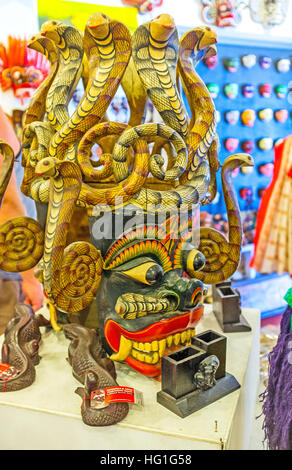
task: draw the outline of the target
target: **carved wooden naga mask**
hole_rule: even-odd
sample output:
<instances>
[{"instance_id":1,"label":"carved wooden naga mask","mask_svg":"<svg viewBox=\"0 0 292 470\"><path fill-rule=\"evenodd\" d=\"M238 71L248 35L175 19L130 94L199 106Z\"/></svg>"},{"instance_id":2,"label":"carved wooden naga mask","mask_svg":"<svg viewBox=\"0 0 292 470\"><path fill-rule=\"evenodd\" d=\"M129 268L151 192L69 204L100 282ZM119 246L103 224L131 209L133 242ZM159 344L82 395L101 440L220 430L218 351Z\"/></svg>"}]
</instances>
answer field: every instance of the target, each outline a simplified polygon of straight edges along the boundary
<instances>
[{"instance_id":1,"label":"carved wooden naga mask","mask_svg":"<svg viewBox=\"0 0 292 470\"><path fill-rule=\"evenodd\" d=\"M15 222L0 228L0 269L10 270L29 269L39 262L37 273L50 304L52 326L57 329L61 319L68 321L92 304L96 298L100 332L104 346L114 360L127 362L131 367L148 376L159 376L161 355L189 343L202 313L203 283L212 284L228 279L238 267L241 244L241 225L239 208L232 181L233 169L253 165L252 156L242 153L230 156L222 164L221 177L229 224L228 240L213 228L197 228L198 208L211 202L217 193L216 174L219 168L216 127L216 110L208 90L195 69L199 61L216 54L216 34L208 27L196 27L179 38L174 22L169 15L162 15L140 26L132 36L124 24L97 13L89 18L83 35L77 28L53 20L42 25L41 34L34 36L29 43L31 47L46 54L51 64L50 73L31 100L24 119L23 148L24 175L21 191L36 202L38 215L38 235L33 223L30 237L26 234L32 220L18 221L15 248L10 260L7 247L13 251L12 239L15 235ZM104 114L120 85L124 88L131 113L129 123L109 122ZM77 208L89 221L90 238L71 235ZM68 111L68 104L80 77L85 85L85 93L71 117ZM144 115L147 98L151 100L163 122L144 124ZM11 171L11 164L1 167L2 197ZM187 115L177 84L178 76L190 106L191 116ZM99 144L102 153L98 161L92 161L92 146ZM2 147L6 162L14 161L11 152L4 143ZM27 245L25 250L19 249L20 231ZM193 239L194 231L197 235L197 244ZM39 251L35 254L32 249L35 245ZM163 222L158 218L165 214Z\"/></svg>"},{"instance_id":2,"label":"carved wooden naga mask","mask_svg":"<svg viewBox=\"0 0 292 470\"><path fill-rule=\"evenodd\" d=\"M192 337L195 333L195 326L203 314L203 308L201 304L203 293L203 285L201 281L190 278L194 271L202 268L205 261L204 256L188 241L193 233L181 227L181 221L177 215L167 213L162 223L160 213L153 214L153 224L149 224L149 214L134 208L135 226L126 230L114 241L109 240L107 247L104 239L99 241L101 220L92 221L91 233L93 242L104 254L103 272L96 299L99 319L100 332L104 346L112 359L119 361L126 361L131 367L147 376L154 377L160 375L160 362L163 355L190 343ZM124 208L124 224L129 226L129 216L131 209ZM120 215L116 213L108 215L113 218ZM107 217L108 227L113 226ZM138 216L141 222L137 221Z\"/></svg>"}]
</instances>

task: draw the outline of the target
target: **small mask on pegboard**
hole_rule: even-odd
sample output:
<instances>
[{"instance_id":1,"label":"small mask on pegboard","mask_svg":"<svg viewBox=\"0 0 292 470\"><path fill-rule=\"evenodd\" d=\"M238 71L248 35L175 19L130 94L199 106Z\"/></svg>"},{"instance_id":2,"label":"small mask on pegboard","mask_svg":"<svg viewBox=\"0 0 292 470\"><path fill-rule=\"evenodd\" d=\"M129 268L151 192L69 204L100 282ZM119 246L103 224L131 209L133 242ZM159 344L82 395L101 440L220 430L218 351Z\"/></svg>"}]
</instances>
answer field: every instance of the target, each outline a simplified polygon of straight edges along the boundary
<instances>
[{"instance_id":1,"label":"small mask on pegboard","mask_svg":"<svg viewBox=\"0 0 292 470\"><path fill-rule=\"evenodd\" d=\"M237 72L240 64L240 62L238 58L234 57L235 58L227 58L223 59L223 64L226 70L232 73L233 73Z\"/></svg>"},{"instance_id":2,"label":"small mask on pegboard","mask_svg":"<svg viewBox=\"0 0 292 470\"><path fill-rule=\"evenodd\" d=\"M273 118L273 110L270 108L265 108L261 110L259 110L258 115L259 119L265 122L270 122Z\"/></svg>"},{"instance_id":3,"label":"small mask on pegboard","mask_svg":"<svg viewBox=\"0 0 292 470\"><path fill-rule=\"evenodd\" d=\"M224 140L224 146L226 150L230 152L234 152L238 147L239 143L239 139L235 138L228 138Z\"/></svg>"},{"instance_id":4,"label":"small mask on pegboard","mask_svg":"<svg viewBox=\"0 0 292 470\"><path fill-rule=\"evenodd\" d=\"M207 86L208 92L209 90L210 96L214 99L216 99L219 93L220 89L219 85L215 83L208 83Z\"/></svg>"},{"instance_id":5,"label":"small mask on pegboard","mask_svg":"<svg viewBox=\"0 0 292 470\"><path fill-rule=\"evenodd\" d=\"M241 149L245 152L250 154L251 153L252 153L255 147L255 142L252 140L243 140L241 144Z\"/></svg>"},{"instance_id":6,"label":"small mask on pegboard","mask_svg":"<svg viewBox=\"0 0 292 470\"><path fill-rule=\"evenodd\" d=\"M231 111L226 111L224 115L225 120L228 124L232 125L236 125L239 119L239 116L240 114L238 110L229 110Z\"/></svg>"},{"instance_id":7,"label":"small mask on pegboard","mask_svg":"<svg viewBox=\"0 0 292 470\"><path fill-rule=\"evenodd\" d=\"M283 109L275 111L275 120L281 123L285 123L287 121L288 117L288 110L286 109Z\"/></svg>"},{"instance_id":8,"label":"small mask on pegboard","mask_svg":"<svg viewBox=\"0 0 292 470\"><path fill-rule=\"evenodd\" d=\"M264 151L268 151L272 149L273 147L273 139L271 138L266 137L258 140L258 146L260 150Z\"/></svg>"},{"instance_id":9,"label":"small mask on pegboard","mask_svg":"<svg viewBox=\"0 0 292 470\"><path fill-rule=\"evenodd\" d=\"M244 97L248 98L252 98L254 96L254 92L255 90L254 85L250 84L246 84L242 86L242 93Z\"/></svg>"},{"instance_id":10,"label":"small mask on pegboard","mask_svg":"<svg viewBox=\"0 0 292 470\"><path fill-rule=\"evenodd\" d=\"M245 109L241 114L241 118L242 124L248 127L253 127L255 122L256 114L254 110L252 109Z\"/></svg>"},{"instance_id":11,"label":"small mask on pegboard","mask_svg":"<svg viewBox=\"0 0 292 470\"><path fill-rule=\"evenodd\" d=\"M224 93L226 97L230 99L234 99L237 97L238 93L239 87L237 83L231 83L224 85Z\"/></svg>"},{"instance_id":12,"label":"small mask on pegboard","mask_svg":"<svg viewBox=\"0 0 292 470\"><path fill-rule=\"evenodd\" d=\"M277 85L275 88L275 92L276 96L280 99L284 99L286 96L288 92L288 87L285 85Z\"/></svg>"},{"instance_id":13,"label":"small mask on pegboard","mask_svg":"<svg viewBox=\"0 0 292 470\"><path fill-rule=\"evenodd\" d=\"M249 55L242 56L241 59L242 65L247 68L251 68L255 66L256 64L256 56L253 54L247 54Z\"/></svg>"},{"instance_id":14,"label":"small mask on pegboard","mask_svg":"<svg viewBox=\"0 0 292 470\"><path fill-rule=\"evenodd\" d=\"M289 59L283 58L284 59L279 59L276 63L276 70L281 73L286 73L290 70L291 66L291 63Z\"/></svg>"},{"instance_id":15,"label":"small mask on pegboard","mask_svg":"<svg viewBox=\"0 0 292 470\"><path fill-rule=\"evenodd\" d=\"M259 63L262 68L265 69L269 69L271 67L272 63L272 58L268 56L261 56L259 59Z\"/></svg>"},{"instance_id":16,"label":"small mask on pegboard","mask_svg":"<svg viewBox=\"0 0 292 470\"><path fill-rule=\"evenodd\" d=\"M204 65L208 68L212 70L213 69L217 66L218 60L218 56L216 55L212 55L214 56L209 56L204 58L203 61Z\"/></svg>"},{"instance_id":17,"label":"small mask on pegboard","mask_svg":"<svg viewBox=\"0 0 292 470\"><path fill-rule=\"evenodd\" d=\"M271 96L272 91L272 87L270 83L264 83L259 86L259 92L262 97L266 98L270 98Z\"/></svg>"},{"instance_id":18,"label":"small mask on pegboard","mask_svg":"<svg viewBox=\"0 0 292 470\"><path fill-rule=\"evenodd\" d=\"M267 177L271 177L273 173L274 164L272 163L263 163L265 164L260 164L257 169L258 169L259 174Z\"/></svg>"}]
</instances>

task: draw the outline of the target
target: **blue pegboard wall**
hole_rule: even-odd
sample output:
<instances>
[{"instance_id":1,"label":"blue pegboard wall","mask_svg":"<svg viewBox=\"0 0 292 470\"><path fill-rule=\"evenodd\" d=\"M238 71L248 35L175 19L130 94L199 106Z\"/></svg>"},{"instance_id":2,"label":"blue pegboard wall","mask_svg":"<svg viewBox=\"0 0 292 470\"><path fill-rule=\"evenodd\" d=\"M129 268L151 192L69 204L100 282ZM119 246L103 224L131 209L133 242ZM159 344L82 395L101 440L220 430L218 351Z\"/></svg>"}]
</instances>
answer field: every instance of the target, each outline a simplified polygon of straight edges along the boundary
<instances>
[{"instance_id":1,"label":"blue pegboard wall","mask_svg":"<svg viewBox=\"0 0 292 470\"><path fill-rule=\"evenodd\" d=\"M239 145L236 151L231 153L242 152L241 143L245 140L255 140L255 148L252 153L255 163L255 169L251 174L245 175L240 172L233 180L236 189L241 210L257 210L260 202L257 189L267 187L271 178L260 174L257 167L261 164L274 162L274 150L264 151L259 149L258 144L259 139L266 137L272 138L274 142L278 139L283 138L292 133L292 99L288 100L288 95L283 99L278 98L274 90L277 85L288 85L292 78L292 69L284 74L276 70L276 64L279 59L286 58L291 59L292 44L275 44L252 41L245 41L241 43L237 40L235 44L227 43L217 45L218 57L217 67L210 69L201 62L197 67L197 71L206 84L211 83L218 83L220 90L218 96L214 101L216 108L220 113L221 119L217 126L217 131L221 145L219 154L220 164L230 153L224 147L224 140L231 137L239 139ZM253 109L256 113L256 119L253 127L248 127L242 124L240 116L237 124L233 125L227 123L224 117L225 112L231 110L238 110L240 113L246 109ZM270 122L265 122L259 119L258 112L265 108L272 108L273 112L282 109L287 109L289 113L287 121L283 123L276 121L274 116ZM226 213L220 180L217 176L219 198L217 202L204 207L209 213ZM236 99L231 99L225 96L223 89L224 85L230 83L238 83L239 91ZM239 58L240 63L237 72L229 72L223 64L226 58ZM259 86L265 83L270 83L272 87L272 93L270 98L263 98L259 92ZM240 197L239 190L245 187L252 188L253 196L250 204ZM242 63L242 57L249 54L256 55L256 64L251 68L244 67ZM270 56L273 63L269 69L262 68L258 60L263 56ZM252 98L245 97L242 92L242 87L247 84L253 85L255 90Z\"/></svg>"}]
</instances>

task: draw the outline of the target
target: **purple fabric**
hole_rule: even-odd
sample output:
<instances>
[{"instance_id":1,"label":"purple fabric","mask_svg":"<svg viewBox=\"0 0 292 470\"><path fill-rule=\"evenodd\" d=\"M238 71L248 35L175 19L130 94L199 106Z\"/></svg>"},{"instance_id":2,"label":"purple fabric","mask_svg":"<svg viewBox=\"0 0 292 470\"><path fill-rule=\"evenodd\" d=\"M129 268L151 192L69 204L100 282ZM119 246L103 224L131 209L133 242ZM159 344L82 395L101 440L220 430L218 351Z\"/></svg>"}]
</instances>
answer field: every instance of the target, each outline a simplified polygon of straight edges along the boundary
<instances>
[{"instance_id":1,"label":"purple fabric","mask_svg":"<svg viewBox=\"0 0 292 470\"><path fill-rule=\"evenodd\" d=\"M265 434L265 439L269 450L292 450L292 344L291 319L292 309L288 305L282 317L280 334L276 345L269 356L269 367L270 365L268 386L266 390L262 395L263 405L263 412L265 416L263 427Z\"/></svg>"}]
</instances>

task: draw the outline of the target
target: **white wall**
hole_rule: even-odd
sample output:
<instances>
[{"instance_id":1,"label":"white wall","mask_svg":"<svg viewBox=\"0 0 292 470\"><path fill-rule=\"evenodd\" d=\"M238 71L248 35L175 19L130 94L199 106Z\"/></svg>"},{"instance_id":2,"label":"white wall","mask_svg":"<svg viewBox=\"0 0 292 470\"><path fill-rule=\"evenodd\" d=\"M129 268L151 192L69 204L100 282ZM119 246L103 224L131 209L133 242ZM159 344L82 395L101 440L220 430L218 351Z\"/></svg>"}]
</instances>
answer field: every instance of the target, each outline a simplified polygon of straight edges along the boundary
<instances>
[{"instance_id":1,"label":"white wall","mask_svg":"<svg viewBox=\"0 0 292 470\"><path fill-rule=\"evenodd\" d=\"M25 35L29 36L38 30L37 7L36 0L0 0L0 40L5 41L8 34L18 35L21 36ZM242 22L235 28L216 28L220 41L220 36L258 37L262 39L275 41L279 40L292 41L292 1L290 0L290 4L285 21L282 25L275 27L266 32L261 25L252 21L248 9L242 11ZM157 15L163 12L169 13L174 17L175 21L178 26L192 27L204 24L202 19L201 12L202 11L201 0L164 0L162 7L155 9L152 13L145 15L139 15L138 20L140 24ZM84 3L92 3L97 5L102 5L123 6L122 0L88 0Z\"/></svg>"}]
</instances>

